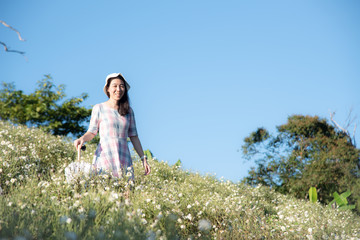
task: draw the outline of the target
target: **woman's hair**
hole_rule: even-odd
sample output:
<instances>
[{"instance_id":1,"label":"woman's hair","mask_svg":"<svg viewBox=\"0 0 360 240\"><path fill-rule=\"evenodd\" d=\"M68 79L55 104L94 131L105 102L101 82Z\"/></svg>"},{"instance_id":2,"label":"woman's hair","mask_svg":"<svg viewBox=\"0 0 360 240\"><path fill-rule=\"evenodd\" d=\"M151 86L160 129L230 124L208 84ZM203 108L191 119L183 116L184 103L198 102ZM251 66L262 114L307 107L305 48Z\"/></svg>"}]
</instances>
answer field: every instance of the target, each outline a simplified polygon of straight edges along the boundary
<instances>
[{"instance_id":1,"label":"woman's hair","mask_svg":"<svg viewBox=\"0 0 360 240\"><path fill-rule=\"evenodd\" d=\"M120 100L119 101L119 106L120 104L119 111L120 115L123 116L127 115L129 113L130 105L130 101L129 99L127 85L126 87L125 81L121 76L117 76L119 77L111 78L109 79L106 85L106 92L108 97L110 98L110 96L108 92L109 87L112 80L117 78L123 81L125 86L125 90L124 94Z\"/></svg>"}]
</instances>

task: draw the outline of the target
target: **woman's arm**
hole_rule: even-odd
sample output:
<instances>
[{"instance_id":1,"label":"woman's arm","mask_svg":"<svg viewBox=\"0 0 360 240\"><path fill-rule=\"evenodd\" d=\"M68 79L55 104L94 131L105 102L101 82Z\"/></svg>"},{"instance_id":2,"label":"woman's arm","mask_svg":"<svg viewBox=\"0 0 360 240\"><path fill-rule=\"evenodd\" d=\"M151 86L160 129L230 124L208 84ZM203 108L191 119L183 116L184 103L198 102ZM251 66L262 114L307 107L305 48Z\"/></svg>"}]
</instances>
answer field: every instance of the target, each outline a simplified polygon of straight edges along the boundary
<instances>
[{"instance_id":1,"label":"woman's arm","mask_svg":"<svg viewBox=\"0 0 360 240\"><path fill-rule=\"evenodd\" d=\"M74 141L74 145L77 151L78 147L78 146L82 146L85 142L91 141L95 136L95 134L90 132L86 132L83 136L79 138Z\"/></svg>"},{"instance_id":2,"label":"woman's arm","mask_svg":"<svg viewBox=\"0 0 360 240\"><path fill-rule=\"evenodd\" d=\"M146 175L150 174L151 170L151 169L148 163L147 162L147 158L144 154L142 146L140 141L138 137L139 136L131 136L130 139L135 150L141 159L142 159L144 168L145 168L145 175Z\"/></svg>"}]
</instances>

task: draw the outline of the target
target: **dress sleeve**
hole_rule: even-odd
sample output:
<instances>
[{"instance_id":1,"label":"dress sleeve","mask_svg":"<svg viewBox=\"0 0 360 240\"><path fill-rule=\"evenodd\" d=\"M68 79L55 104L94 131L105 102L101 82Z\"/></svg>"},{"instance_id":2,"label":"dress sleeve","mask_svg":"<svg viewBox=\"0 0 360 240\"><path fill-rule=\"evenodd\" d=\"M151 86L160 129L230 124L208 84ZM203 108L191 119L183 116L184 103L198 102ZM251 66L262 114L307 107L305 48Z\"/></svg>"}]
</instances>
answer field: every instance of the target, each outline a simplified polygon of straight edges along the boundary
<instances>
[{"instance_id":1,"label":"dress sleeve","mask_svg":"<svg viewBox=\"0 0 360 240\"><path fill-rule=\"evenodd\" d=\"M138 135L137 132L135 118L134 113L132 109L133 108L130 108L129 115L129 122L128 137L136 136Z\"/></svg>"},{"instance_id":2,"label":"dress sleeve","mask_svg":"<svg viewBox=\"0 0 360 240\"><path fill-rule=\"evenodd\" d=\"M99 129L100 119L100 111L99 106L98 104L94 106L92 110L90 123L89 125L88 132L90 132L96 135Z\"/></svg>"}]
</instances>

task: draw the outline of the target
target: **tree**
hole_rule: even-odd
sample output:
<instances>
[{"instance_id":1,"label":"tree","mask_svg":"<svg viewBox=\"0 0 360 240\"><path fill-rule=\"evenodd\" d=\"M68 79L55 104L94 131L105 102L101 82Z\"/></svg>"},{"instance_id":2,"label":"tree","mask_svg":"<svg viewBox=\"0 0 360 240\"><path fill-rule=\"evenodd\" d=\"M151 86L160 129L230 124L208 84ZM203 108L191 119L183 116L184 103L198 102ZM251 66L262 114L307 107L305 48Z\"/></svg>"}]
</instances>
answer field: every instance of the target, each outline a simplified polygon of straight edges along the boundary
<instances>
[{"instance_id":1,"label":"tree","mask_svg":"<svg viewBox=\"0 0 360 240\"><path fill-rule=\"evenodd\" d=\"M84 93L79 97L75 97L62 101L66 97L63 84L58 86L54 85L53 80L50 75L45 75L45 78L39 81L35 92L28 95L24 94L22 90L16 90L14 84L10 83L2 83L2 88L0 91L0 119L4 120L8 120L15 124L26 124L26 125L40 128L55 135L63 135L65 136L71 134L77 136L82 135L86 130L83 123L88 121L91 115L91 109L79 106L88 96Z\"/></svg>"},{"instance_id":2,"label":"tree","mask_svg":"<svg viewBox=\"0 0 360 240\"><path fill-rule=\"evenodd\" d=\"M287 123L277 127L277 131L276 135L271 135L265 128L259 128L243 141L246 143L242 146L245 158L249 160L254 160L258 167L249 170L249 176L245 177L243 182L252 185L262 184L268 186L284 194L291 194L299 198L306 198L309 187L316 187L318 190L318 199L323 203L329 203L333 198L332 194L336 191L343 192L350 190L352 193L351 201L356 203L358 210L360 210L360 171L359 166L360 154L360 150L355 147L350 136L344 132L329 124L326 119L322 119L316 116L310 116L294 115L289 117Z\"/></svg>"}]
</instances>

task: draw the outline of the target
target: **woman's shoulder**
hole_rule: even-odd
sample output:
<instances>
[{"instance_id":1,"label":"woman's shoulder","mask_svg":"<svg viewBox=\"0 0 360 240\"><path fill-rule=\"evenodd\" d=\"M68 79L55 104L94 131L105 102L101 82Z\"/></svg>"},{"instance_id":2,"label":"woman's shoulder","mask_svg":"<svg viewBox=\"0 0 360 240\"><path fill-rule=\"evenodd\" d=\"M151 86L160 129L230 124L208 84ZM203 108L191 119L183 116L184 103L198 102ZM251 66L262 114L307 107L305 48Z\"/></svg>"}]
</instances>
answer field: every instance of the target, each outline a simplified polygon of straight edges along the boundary
<instances>
[{"instance_id":1,"label":"woman's shoulder","mask_svg":"<svg viewBox=\"0 0 360 240\"><path fill-rule=\"evenodd\" d=\"M106 103L98 103L94 105L93 105L92 109L93 107L93 110L101 110L105 104Z\"/></svg>"}]
</instances>

